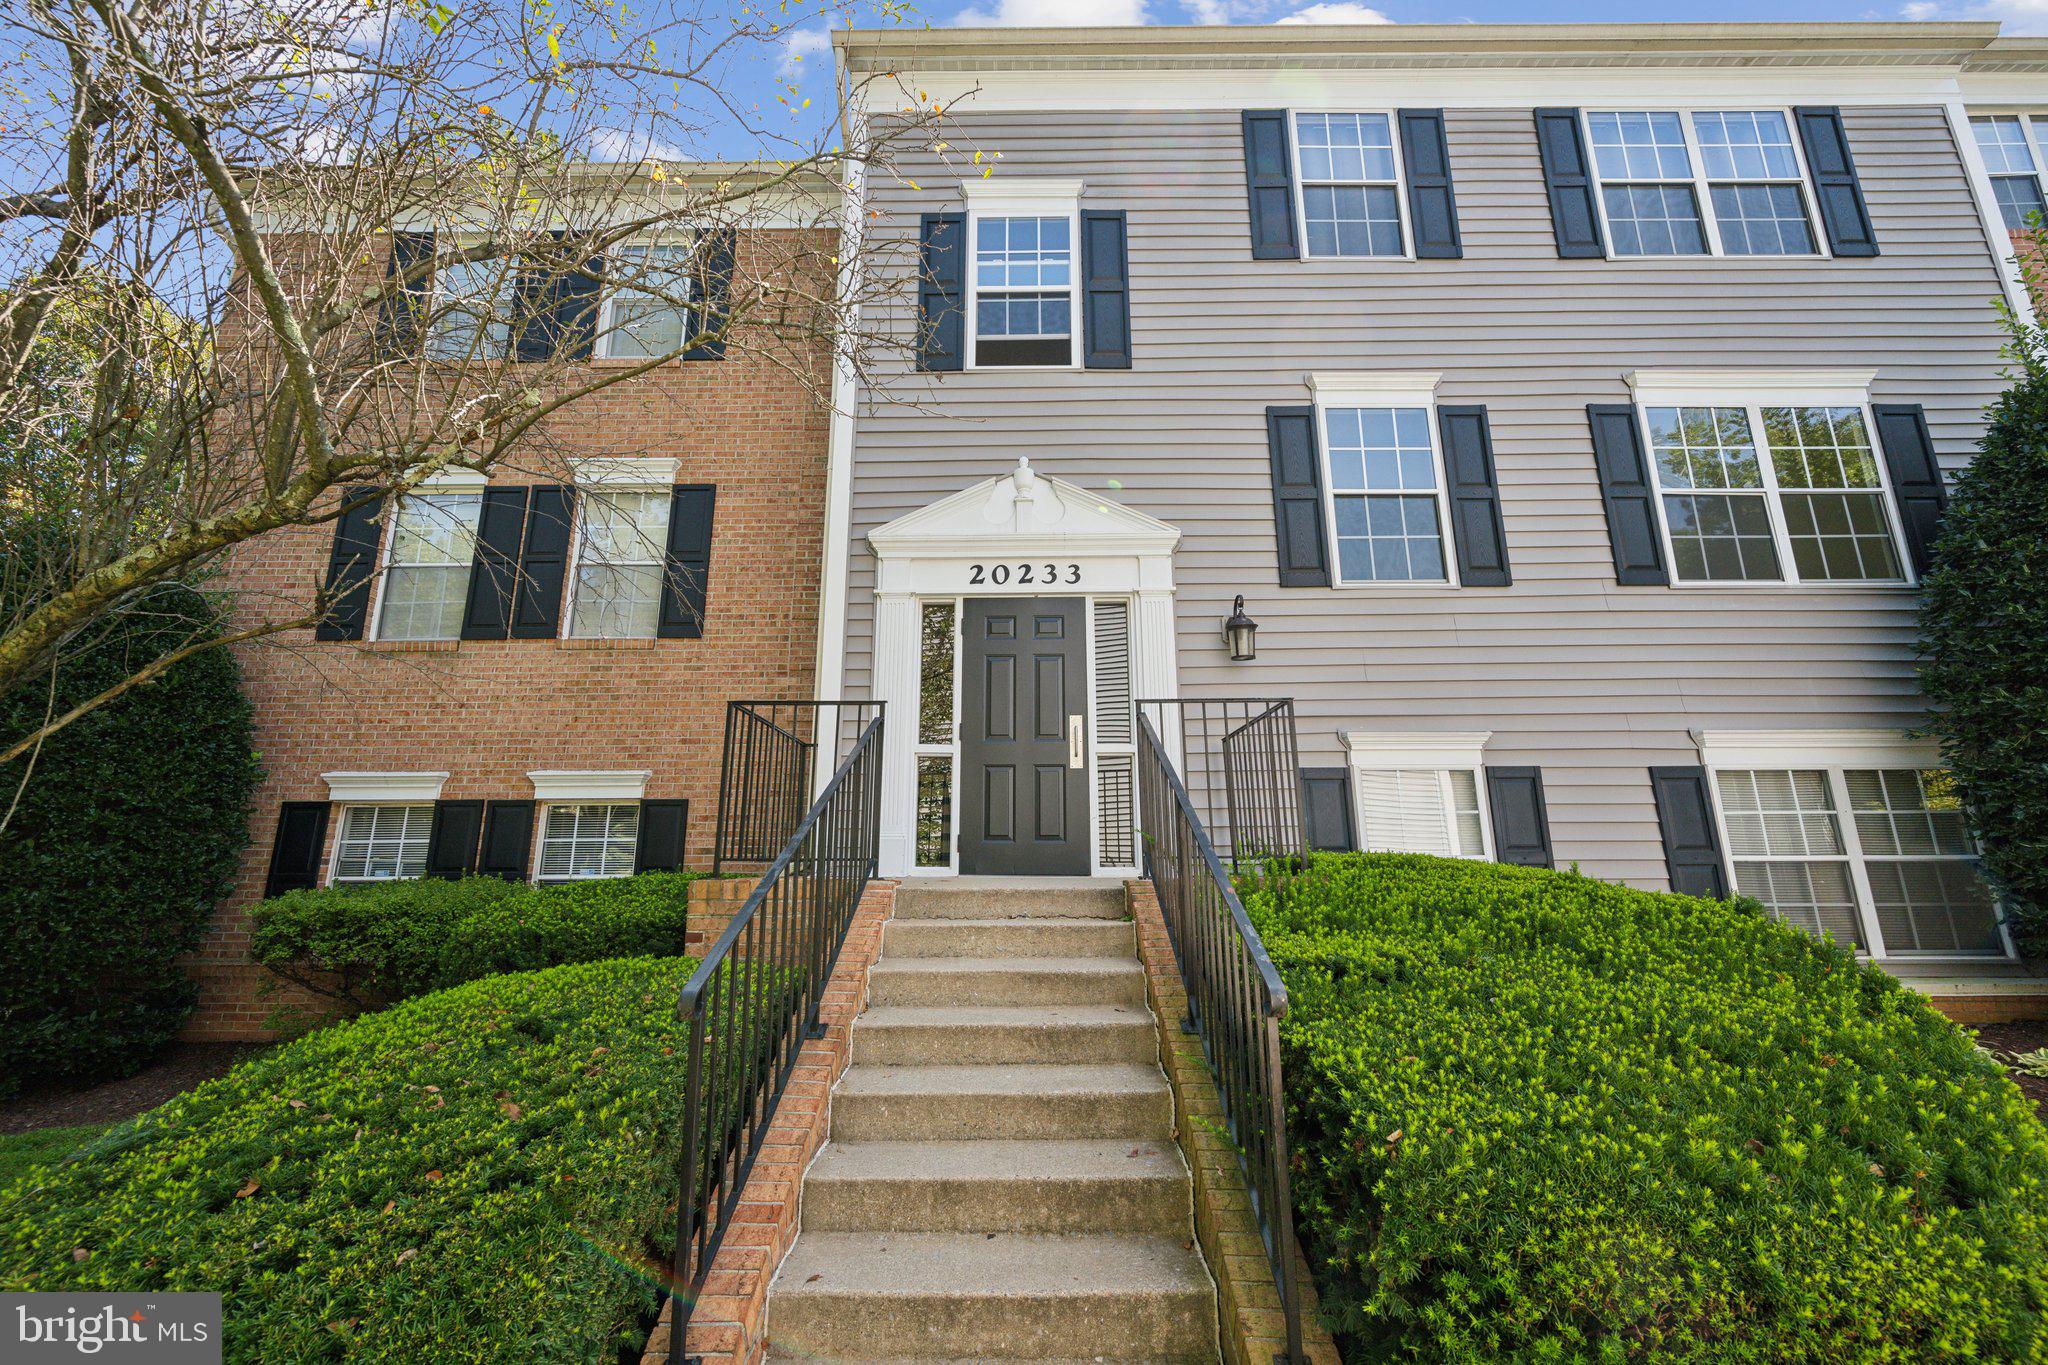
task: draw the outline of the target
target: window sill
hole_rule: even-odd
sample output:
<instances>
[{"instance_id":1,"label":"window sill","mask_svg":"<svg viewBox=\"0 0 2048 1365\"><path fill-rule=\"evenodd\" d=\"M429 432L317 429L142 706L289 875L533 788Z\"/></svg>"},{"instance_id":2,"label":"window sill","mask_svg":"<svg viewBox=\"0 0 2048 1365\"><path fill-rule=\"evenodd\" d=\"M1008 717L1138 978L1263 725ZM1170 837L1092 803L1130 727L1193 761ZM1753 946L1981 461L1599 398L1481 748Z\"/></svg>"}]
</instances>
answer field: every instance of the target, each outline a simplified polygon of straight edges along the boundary
<instances>
[{"instance_id":1,"label":"window sill","mask_svg":"<svg viewBox=\"0 0 2048 1365\"><path fill-rule=\"evenodd\" d=\"M455 639L437 639L433 640L368 640L357 642L360 648L367 652L386 653L419 653L456 652L462 642Z\"/></svg>"},{"instance_id":2,"label":"window sill","mask_svg":"<svg viewBox=\"0 0 2048 1365\"><path fill-rule=\"evenodd\" d=\"M558 648L573 650L590 650L599 651L622 650L626 651L654 649L657 643L656 637L634 638L612 638L568 637L555 640Z\"/></svg>"}]
</instances>

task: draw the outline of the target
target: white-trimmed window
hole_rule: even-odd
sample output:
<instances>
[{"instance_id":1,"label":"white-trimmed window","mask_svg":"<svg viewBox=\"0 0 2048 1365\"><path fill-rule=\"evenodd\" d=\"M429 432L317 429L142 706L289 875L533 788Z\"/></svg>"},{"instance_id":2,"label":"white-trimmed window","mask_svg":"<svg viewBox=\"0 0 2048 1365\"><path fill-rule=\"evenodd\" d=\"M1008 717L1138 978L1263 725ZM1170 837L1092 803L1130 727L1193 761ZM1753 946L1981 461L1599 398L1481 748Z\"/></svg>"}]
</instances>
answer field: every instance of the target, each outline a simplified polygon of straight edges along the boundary
<instances>
[{"instance_id":1,"label":"white-trimmed window","mask_svg":"<svg viewBox=\"0 0 2048 1365\"><path fill-rule=\"evenodd\" d=\"M544 882L632 876L639 833L640 804L633 802L576 802L550 803L545 807L537 866L537 879Z\"/></svg>"},{"instance_id":2,"label":"white-trimmed window","mask_svg":"<svg viewBox=\"0 0 2048 1365\"><path fill-rule=\"evenodd\" d=\"M690 301L694 296L691 270L692 244L685 242L627 244L613 249L614 269L622 283L607 295L600 324L600 355L618 359L645 359L677 352L690 337L693 323Z\"/></svg>"},{"instance_id":3,"label":"white-trimmed window","mask_svg":"<svg viewBox=\"0 0 2048 1365\"><path fill-rule=\"evenodd\" d=\"M1867 376L1815 376L1812 388L1764 385L1745 395L1740 379L1720 381L1721 387L1638 372L1629 378L1636 389L1645 449L1657 484L1659 512L1673 583L1902 583L1908 581L1907 557L1867 403Z\"/></svg>"},{"instance_id":4,"label":"white-trimmed window","mask_svg":"<svg viewBox=\"0 0 2048 1365\"><path fill-rule=\"evenodd\" d=\"M504 257L442 266L436 270L433 285L436 306L423 348L428 358L442 360L499 359L508 354L511 342L518 266Z\"/></svg>"},{"instance_id":5,"label":"white-trimmed window","mask_svg":"<svg viewBox=\"0 0 2048 1365\"><path fill-rule=\"evenodd\" d=\"M467 487L430 487L401 498L386 545L384 585L374 637L389 640L451 640L459 637L472 567L482 500L482 481Z\"/></svg>"},{"instance_id":6,"label":"white-trimmed window","mask_svg":"<svg viewBox=\"0 0 2048 1365\"><path fill-rule=\"evenodd\" d=\"M1788 110L1714 111L1655 110L1587 111L1585 121L1610 254L1617 257L1708 255L1809 256L1823 254L1813 224L1803 160Z\"/></svg>"},{"instance_id":7,"label":"white-trimmed window","mask_svg":"<svg viewBox=\"0 0 2048 1365\"><path fill-rule=\"evenodd\" d=\"M2003 957L2009 954L1996 897L1983 877L1958 796L1933 744L1853 731L1774 734L1709 732L1700 739L1711 773L1722 838L1735 890L1762 903L1776 918L1879 957Z\"/></svg>"},{"instance_id":8,"label":"white-trimmed window","mask_svg":"<svg viewBox=\"0 0 2048 1365\"><path fill-rule=\"evenodd\" d=\"M338 883L380 881L421 877L425 873L434 807L431 802L423 804L356 804L343 806L332 862L331 880Z\"/></svg>"},{"instance_id":9,"label":"white-trimmed window","mask_svg":"<svg viewBox=\"0 0 2048 1365\"><path fill-rule=\"evenodd\" d=\"M2038 132L2033 119L2017 114L1971 116L1972 129L2006 228L2011 231L2030 231L2041 225L2044 206L2040 169L2042 161Z\"/></svg>"},{"instance_id":10,"label":"white-trimmed window","mask_svg":"<svg viewBox=\"0 0 2048 1365\"><path fill-rule=\"evenodd\" d=\"M1336 582L1340 585L1454 584L1453 558L1447 551L1447 495L1433 412L1435 375L1311 375L1316 400Z\"/></svg>"},{"instance_id":11,"label":"white-trimmed window","mask_svg":"<svg viewBox=\"0 0 2048 1365\"><path fill-rule=\"evenodd\" d=\"M1403 257L1409 253L1403 219L1402 173L1394 119L1390 112L1295 113L1294 142L1306 254L1311 257Z\"/></svg>"},{"instance_id":12,"label":"white-trimmed window","mask_svg":"<svg viewBox=\"0 0 2048 1365\"><path fill-rule=\"evenodd\" d=\"M1485 859L1493 856L1490 820L1484 804L1481 751L1490 734L1395 734L1352 732L1344 736L1349 754L1361 850Z\"/></svg>"},{"instance_id":13,"label":"white-trimmed window","mask_svg":"<svg viewBox=\"0 0 2048 1365\"><path fill-rule=\"evenodd\" d=\"M573 598L569 634L579 638L652 638L657 634L672 497L669 487L587 487L580 496Z\"/></svg>"},{"instance_id":14,"label":"white-trimmed window","mask_svg":"<svg viewBox=\"0 0 2048 1365\"><path fill-rule=\"evenodd\" d=\"M970 367L1070 367L1078 364L1080 182L1069 180L971 181L962 189L968 200L968 363Z\"/></svg>"}]
</instances>

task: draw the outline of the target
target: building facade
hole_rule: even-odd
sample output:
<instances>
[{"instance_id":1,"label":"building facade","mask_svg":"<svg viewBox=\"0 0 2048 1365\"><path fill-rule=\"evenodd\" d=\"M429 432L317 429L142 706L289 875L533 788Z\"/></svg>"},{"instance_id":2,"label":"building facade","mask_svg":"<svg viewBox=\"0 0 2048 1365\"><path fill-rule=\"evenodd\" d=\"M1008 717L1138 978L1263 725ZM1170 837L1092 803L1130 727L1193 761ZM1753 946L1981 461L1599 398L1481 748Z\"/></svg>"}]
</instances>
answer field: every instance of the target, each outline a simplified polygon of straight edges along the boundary
<instances>
[{"instance_id":1,"label":"building facade","mask_svg":"<svg viewBox=\"0 0 2048 1365\"><path fill-rule=\"evenodd\" d=\"M1982 24L1066 30L841 34L848 82L903 80L949 109L950 147L856 192L873 244L920 271L919 305L893 319L918 353L878 382L836 444L820 687L889 703L884 873L1126 872L1134 868L1134 699L1294 698L1313 841L1549 864L1652 889L1746 894L1911 976L1981 980L2019 973L1929 741L1915 679L1916 589L1952 474L1968 460L2000 381L2000 304L2027 309L2006 217L2040 163L2026 109L2048 100L2039 50ZM1223 626L1239 610L1258 624L1254 658L1234 658Z\"/></svg>"}]
</instances>

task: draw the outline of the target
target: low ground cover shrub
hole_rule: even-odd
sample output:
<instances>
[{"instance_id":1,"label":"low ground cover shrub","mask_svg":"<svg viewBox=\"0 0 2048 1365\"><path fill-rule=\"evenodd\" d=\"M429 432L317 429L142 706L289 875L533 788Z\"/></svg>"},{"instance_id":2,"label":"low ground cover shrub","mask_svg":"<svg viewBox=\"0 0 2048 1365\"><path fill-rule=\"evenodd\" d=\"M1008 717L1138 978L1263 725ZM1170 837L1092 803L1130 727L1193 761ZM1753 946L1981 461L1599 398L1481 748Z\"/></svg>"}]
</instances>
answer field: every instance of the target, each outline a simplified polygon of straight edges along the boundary
<instances>
[{"instance_id":1,"label":"low ground cover shrub","mask_svg":"<svg viewBox=\"0 0 2048 1365\"><path fill-rule=\"evenodd\" d=\"M286 981L361 1006L379 1004L495 974L618 957L679 954L684 950L688 884L697 874L682 872L532 886L484 876L453 880L426 879L294 891L264 902L252 911L252 956Z\"/></svg>"},{"instance_id":2,"label":"low ground cover shrub","mask_svg":"<svg viewBox=\"0 0 2048 1365\"><path fill-rule=\"evenodd\" d=\"M1422 1360L2042 1360L2048 1351L2048 1135L2016 1087L1955 1028L1880 971L1765 917L1752 906L1636 891L1569 874L1419 856L1319 856L1284 897L1248 879L1244 898L1291 996L1282 1029L1298 1220L1327 1313L1362 1355Z\"/></svg>"},{"instance_id":3,"label":"low ground cover shrub","mask_svg":"<svg viewBox=\"0 0 2048 1365\"><path fill-rule=\"evenodd\" d=\"M0 1285L11 1291L221 1291L224 1296L227 1359L234 1362L433 1361L609 1362L637 1340L660 1278L648 1252L669 1237L661 1212L673 1199L687 1048L672 1008L691 961L638 958L493 977L328 1028L263 1056L91 1142L67 1161L38 1168L0 1194Z\"/></svg>"}]
</instances>

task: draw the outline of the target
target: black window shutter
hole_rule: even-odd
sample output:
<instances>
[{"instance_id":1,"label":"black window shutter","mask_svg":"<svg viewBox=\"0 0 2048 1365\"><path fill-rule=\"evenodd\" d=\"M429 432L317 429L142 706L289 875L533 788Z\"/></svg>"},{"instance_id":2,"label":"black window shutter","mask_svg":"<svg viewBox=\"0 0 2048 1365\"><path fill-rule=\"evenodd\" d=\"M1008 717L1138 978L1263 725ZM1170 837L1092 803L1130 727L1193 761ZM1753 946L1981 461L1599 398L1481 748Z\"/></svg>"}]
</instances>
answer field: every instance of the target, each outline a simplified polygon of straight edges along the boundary
<instances>
[{"instance_id":1,"label":"black window shutter","mask_svg":"<svg viewBox=\"0 0 2048 1365\"><path fill-rule=\"evenodd\" d=\"M1497 487L1496 472L1486 407L1479 405L1448 405L1438 408L1460 582L1464 587L1507 586L1512 582Z\"/></svg>"},{"instance_id":2,"label":"black window shutter","mask_svg":"<svg viewBox=\"0 0 2048 1365\"><path fill-rule=\"evenodd\" d=\"M635 851L634 872L679 871L685 867L685 837L689 804L688 800L643 800L640 804L638 838Z\"/></svg>"},{"instance_id":3,"label":"black window shutter","mask_svg":"<svg viewBox=\"0 0 2048 1365\"><path fill-rule=\"evenodd\" d=\"M1316 851L1349 851L1357 848L1352 821L1350 772L1349 768L1305 768L1301 770L1304 833L1309 849Z\"/></svg>"},{"instance_id":4,"label":"black window shutter","mask_svg":"<svg viewBox=\"0 0 2048 1365\"><path fill-rule=\"evenodd\" d=\"M1489 767L1485 769L1496 861L1503 863L1546 868L1554 866L1541 773L1539 767Z\"/></svg>"},{"instance_id":5,"label":"black window shutter","mask_svg":"<svg viewBox=\"0 0 2048 1365\"><path fill-rule=\"evenodd\" d=\"M1678 893L1720 899L1728 894L1705 768L1694 766L1649 768L1672 891Z\"/></svg>"},{"instance_id":6,"label":"black window shutter","mask_svg":"<svg viewBox=\"0 0 2048 1365\"><path fill-rule=\"evenodd\" d=\"M1793 110L1832 254L1842 257L1875 257L1879 252L1838 107L1798 107Z\"/></svg>"},{"instance_id":7,"label":"black window shutter","mask_svg":"<svg viewBox=\"0 0 2048 1365\"><path fill-rule=\"evenodd\" d=\"M404 354L414 349L420 340L420 325L429 310L432 294L431 272L422 272L418 277L406 279L408 272L432 259L436 252L436 233L429 231L392 231L385 285L394 287L379 299L374 332L382 350Z\"/></svg>"},{"instance_id":8,"label":"black window shutter","mask_svg":"<svg viewBox=\"0 0 2048 1365\"><path fill-rule=\"evenodd\" d=\"M551 638L558 635L571 528L571 489L560 485L539 485L530 490L510 634L512 638Z\"/></svg>"},{"instance_id":9,"label":"black window shutter","mask_svg":"<svg viewBox=\"0 0 2048 1365\"><path fill-rule=\"evenodd\" d=\"M1415 255L1420 259L1453 259L1463 257L1442 110L1398 110L1408 199L1411 213Z\"/></svg>"},{"instance_id":10,"label":"black window shutter","mask_svg":"<svg viewBox=\"0 0 2048 1365\"><path fill-rule=\"evenodd\" d=\"M484 492L461 632L461 639L506 639L509 634L529 492L525 487L488 488Z\"/></svg>"},{"instance_id":11,"label":"black window shutter","mask_svg":"<svg viewBox=\"0 0 2048 1365\"><path fill-rule=\"evenodd\" d=\"M528 877L536 803L529 800L488 801L485 809L477 870L482 875L496 876L511 881L525 881Z\"/></svg>"},{"instance_id":12,"label":"black window shutter","mask_svg":"<svg viewBox=\"0 0 2048 1365\"><path fill-rule=\"evenodd\" d=\"M281 804L273 851L265 883L264 896L270 898L290 890L317 887L321 861L324 853L330 808L327 802L289 801Z\"/></svg>"},{"instance_id":13,"label":"black window shutter","mask_svg":"<svg viewBox=\"0 0 2048 1365\"><path fill-rule=\"evenodd\" d=\"M1595 198L1596 191L1580 125L1579 110L1572 108L1541 108L1534 111L1535 129L1550 208L1557 251L1560 258L1597 258L1606 255Z\"/></svg>"},{"instance_id":14,"label":"black window shutter","mask_svg":"<svg viewBox=\"0 0 2048 1365\"><path fill-rule=\"evenodd\" d=\"M1280 579L1281 586L1331 586L1331 577L1324 523L1319 450L1315 429L1315 409L1311 406L1272 406L1266 409Z\"/></svg>"},{"instance_id":15,"label":"black window shutter","mask_svg":"<svg viewBox=\"0 0 2048 1365\"><path fill-rule=\"evenodd\" d=\"M1120 211L1085 211L1081 214L1084 321L1083 354L1086 369L1127 369L1131 367L1130 318L1127 253L1127 215Z\"/></svg>"},{"instance_id":16,"label":"black window shutter","mask_svg":"<svg viewBox=\"0 0 2048 1365\"><path fill-rule=\"evenodd\" d=\"M476 871L485 802L473 800L443 800L435 802L428 843L425 876L451 880L471 875Z\"/></svg>"},{"instance_id":17,"label":"black window shutter","mask_svg":"<svg viewBox=\"0 0 2048 1365\"><path fill-rule=\"evenodd\" d=\"M1872 409L1915 574L1924 575L1932 567L1932 553L1948 498L1921 404L1875 404Z\"/></svg>"},{"instance_id":18,"label":"black window shutter","mask_svg":"<svg viewBox=\"0 0 2048 1365\"><path fill-rule=\"evenodd\" d=\"M1293 174L1287 110L1249 110L1242 113L1243 147L1249 198L1251 252L1253 259L1299 259L1300 253L1295 220Z\"/></svg>"},{"instance_id":19,"label":"black window shutter","mask_svg":"<svg viewBox=\"0 0 2048 1365\"><path fill-rule=\"evenodd\" d=\"M1669 580L1662 558L1655 503L1657 495L1644 452L1635 407L1630 404L1590 404L1587 410L1618 582L1622 585L1668 585Z\"/></svg>"},{"instance_id":20,"label":"black window shutter","mask_svg":"<svg viewBox=\"0 0 2048 1365\"><path fill-rule=\"evenodd\" d=\"M542 362L558 356L573 360L588 360L593 353L603 269L603 257L594 255L572 270L566 260L575 238L561 229L549 234L557 248L547 260L526 263L518 283L518 331L514 343L514 359L521 362Z\"/></svg>"},{"instance_id":21,"label":"black window shutter","mask_svg":"<svg viewBox=\"0 0 2048 1365\"><path fill-rule=\"evenodd\" d=\"M700 638L703 632L710 561L715 492L714 485L677 485L673 487L666 556L657 633L660 638Z\"/></svg>"},{"instance_id":22,"label":"black window shutter","mask_svg":"<svg viewBox=\"0 0 2048 1365\"><path fill-rule=\"evenodd\" d=\"M384 501L375 486L349 486L342 492L343 513L336 520L325 586L329 607L315 628L315 639L334 641L363 639L369 612L370 596L382 530L379 520Z\"/></svg>"},{"instance_id":23,"label":"black window shutter","mask_svg":"<svg viewBox=\"0 0 2048 1365\"><path fill-rule=\"evenodd\" d=\"M919 370L931 372L961 371L964 367L964 312L966 215L962 213L922 214L920 226L917 364Z\"/></svg>"},{"instance_id":24,"label":"black window shutter","mask_svg":"<svg viewBox=\"0 0 2048 1365\"><path fill-rule=\"evenodd\" d=\"M704 338L684 351L684 360L722 359L727 351L726 329L731 318L731 293L736 267L736 228L725 227L706 230L700 234L694 255L697 272L694 281L694 291L697 301L693 321L698 336Z\"/></svg>"}]
</instances>

